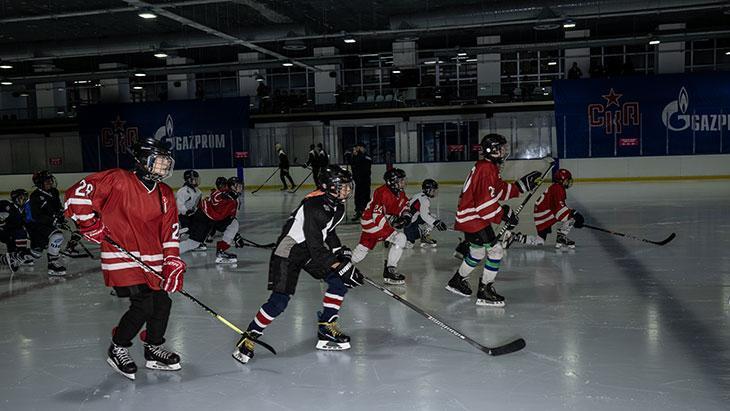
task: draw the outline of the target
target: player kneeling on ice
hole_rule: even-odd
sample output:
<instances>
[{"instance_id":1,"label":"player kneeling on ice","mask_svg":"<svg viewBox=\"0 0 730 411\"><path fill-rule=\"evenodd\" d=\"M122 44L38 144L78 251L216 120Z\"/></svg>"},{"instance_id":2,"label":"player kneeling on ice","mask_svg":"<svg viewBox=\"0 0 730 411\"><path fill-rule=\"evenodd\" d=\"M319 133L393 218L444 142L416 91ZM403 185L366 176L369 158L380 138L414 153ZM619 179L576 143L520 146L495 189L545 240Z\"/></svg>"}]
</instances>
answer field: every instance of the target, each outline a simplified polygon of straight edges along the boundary
<instances>
[{"instance_id":1,"label":"player kneeling on ice","mask_svg":"<svg viewBox=\"0 0 730 411\"><path fill-rule=\"evenodd\" d=\"M184 172L184 185L176 192L176 202L179 215L178 216L181 228L181 234L189 231L190 221L195 212L198 208L202 195L202 191L198 188L199 184L199 173L195 170L190 169Z\"/></svg>"},{"instance_id":2,"label":"player kneeling on ice","mask_svg":"<svg viewBox=\"0 0 730 411\"><path fill-rule=\"evenodd\" d=\"M384 267L383 278L384 282L388 284L400 285L405 284L405 276L397 272L397 265L407 242L405 234L395 230L404 228L412 219L408 204L408 199L404 191L406 184L406 173L401 169L395 168L387 171L384 175L385 184L376 189L361 218L361 226L362 230L359 243L353 251L352 262L357 264L366 257L369 251L373 249L378 242L387 241L390 245Z\"/></svg>"},{"instance_id":3,"label":"player kneeling on ice","mask_svg":"<svg viewBox=\"0 0 730 411\"><path fill-rule=\"evenodd\" d=\"M66 274L66 269L61 263L59 254L64 241L63 235L60 229L64 224L63 207L56 185L56 179L50 172L44 170L35 173L32 178L36 189L31 193L26 210L26 223L31 243L30 255L36 259L40 258L44 249L47 249L48 274L52 276L62 276Z\"/></svg>"},{"instance_id":4,"label":"player kneeling on ice","mask_svg":"<svg viewBox=\"0 0 730 411\"><path fill-rule=\"evenodd\" d=\"M486 255L482 276L479 282L476 305L504 306L504 298L495 291L493 284L497 275L504 252L502 245L497 239L491 225L503 222L511 229L518 224L517 215L506 205L500 205L498 201L504 201L533 190L537 185L537 181L541 175L537 170L522 177L515 183L509 184L503 181L500 174L500 167L508 156L507 140L500 134L489 134L481 139L481 159L477 161L467 177L460 196L456 214L455 229L464 233L465 240L469 242L469 248L460 267L446 285L446 289L458 295L469 296L473 293L468 282L468 276Z\"/></svg>"},{"instance_id":5,"label":"player kneeling on ice","mask_svg":"<svg viewBox=\"0 0 730 411\"><path fill-rule=\"evenodd\" d=\"M338 166L328 166L318 175L319 189L307 195L292 213L283 228L270 259L268 289L272 292L267 302L263 304L248 327L232 355L238 361L245 364L253 357L255 342L274 319L283 313L295 291L301 269L303 269L315 278L324 280L328 285L323 300L323 310L319 313L318 341L316 348L324 350L344 350L350 348L350 337L341 332L337 326L338 313L348 289L363 284L363 275L352 265L350 250L342 246L335 230L344 217L345 203L353 191L352 175Z\"/></svg>"},{"instance_id":6,"label":"player kneeling on ice","mask_svg":"<svg viewBox=\"0 0 730 411\"><path fill-rule=\"evenodd\" d=\"M114 288L116 296L130 299L130 306L112 332L112 342L108 350L108 364L128 378L134 379L137 368L129 352L133 339L146 323L146 330L141 333L147 369L176 370L181 369L179 355L163 347L172 301L167 293L182 290L186 265L179 257L179 225L174 193L170 187L160 181L171 175L174 163L167 144L153 138L146 138L135 144L133 151L137 166L134 172L118 168L91 174L66 190L66 215L75 221L80 233L90 241L101 245L101 266L106 285ZM107 237L149 265L163 277L163 281L147 272L132 259L108 242Z\"/></svg>"},{"instance_id":7,"label":"player kneeling on ice","mask_svg":"<svg viewBox=\"0 0 730 411\"><path fill-rule=\"evenodd\" d=\"M583 216L575 210L567 207L566 202L567 195L566 190L571 187L573 183L572 175L568 169L559 169L553 176L553 182L534 204L534 221L538 236L515 233L509 241L530 245L539 246L543 245L548 235L552 230L552 226L560 222L560 226L557 230L556 248L575 248L575 242L567 237L573 227L582 229L584 222Z\"/></svg>"},{"instance_id":8,"label":"player kneeling on ice","mask_svg":"<svg viewBox=\"0 0 730 411\"><path fill-rule=\"evenodd\" d=\"M407 248L412 248L416 240L420 238L421 242L421 247L436 247L438 242L429 236L434 228L440 231L445 231L447 228L446 224L430 213L430 201L438 194L438 183L432 179L425 179L422 184L422 192L412 197L409 203L409 208L412 215L411 222L403 229L407 239Z\"/></svg>"},{"instance_id":9,"label":"player kneeling on ice","mask_svg":"<svg viewBox=\"0 0 730 411\"><path fill-rule=\"evenodd\" d=\"M213 192L210 197L203 200L200 206L192 216L190 223L189 238L181 243L181 254L198 248L205 242L208 235L217 231L223 231L222 239L216 243L216 264L237 264L237 256L226 251L236 243L236 238L239 228L239 223L236 217L238 205L238 198L244 188L237 177L231 177L226 181L226 185Z\"/></svg>"}]
</instances>

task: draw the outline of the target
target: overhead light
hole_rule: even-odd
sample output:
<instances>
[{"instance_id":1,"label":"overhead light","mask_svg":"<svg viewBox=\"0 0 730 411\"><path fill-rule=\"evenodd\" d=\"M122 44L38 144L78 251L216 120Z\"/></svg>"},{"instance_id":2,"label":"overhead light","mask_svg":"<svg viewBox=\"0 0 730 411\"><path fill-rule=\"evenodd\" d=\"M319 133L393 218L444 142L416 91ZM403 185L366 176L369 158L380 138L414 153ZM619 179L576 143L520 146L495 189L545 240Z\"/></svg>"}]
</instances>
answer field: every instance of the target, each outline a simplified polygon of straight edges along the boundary
<instances>
[{"instance_id":1,"label":"overhead light","mask_svg":"<svg viewBox=\"0 0 730 411\"><path fill-rule=\"evenodd\" d=\"M425 61L424 64L429 65L436 64L436 61Z\"/></svg>"},{"instance_id":2,"label":"overhead light","mask_svg":"<svg viewBox=\"0 0 730 411\"><path fill-rule=\"evenodd\" d=\"M10 86L8 85L13 85L13 82L9 81L2 81L1 80L0 85Z\"/></svg>"},{"instance_id":3,"label":"overhead light","mask_svg":"<svg viewBox=\"0 0 730 411\"><path fill-rule=\"evenodd\" d=\"M11 65L6 63L4 64L0 64L0 69L11 69L14 67Z\"/></svg>"},{"instance_id":4,"label":"overhead light","mask_svg":"<svg viewBox=\"0 0 730 411\"><path fill-rule=\"evenodd\" d=\"M457 53L458 58L459 57L463 57L467 56L467 53L465 52L459 52L461 53Z\"/></svg>"},{"instance_id":5,"label":"overhead light","mask_svg":"<svg viewBox=\"0 0 730 411\"><path fill-rule=\"evenodd\" d=\"M550 61L546 64L549 66L553 66L557 65L557 62L555 61Z\"/></svg>"},{"instance_id":6,"label":"overhead light","mask_svg":"<svg viewBox=\"0 0 730 411\"><path fill-rule=\"evenodd\" d=\"M142 72L135 72L134 75L136 77L146 77L146 73Z\"/></svg>"},{"instance_id":7,"label":"overhead light","mask_svg":"<svg viewBox=\"0 0 730 411\"><path fill-rule=\"evenodd\" d=\"M730 51L726 51L725 54L726 55L730 56Z\"/></svg>"},{"instance_id":8,"label":"overhead light","mask_svg":"<svg viewBox=\"0 0 730 411\"><path fill-rule=\"evenodd\" d=\"M163 52L156 52L155 54L154 52L154 57L159 58L165 58L169 55Z\"/></svg>"},{"instance_id":9,"label":"overhead light","mask_svg":"<svg viewBox=\"0 0 730 411\"><path fill-rule=\"evenodd\" d=\"M73 82L76 84L86 84L90 82L89 80L77 80Z\"/></svg>"},{"instance_id":10,"label":"overhead light","mask_svg":"<svg viewBox=\"0 0 730 411\"><path fill-rule=\"evenodd\" d=\"M136 90L141 90L144 88L141 86L133 86L133 89Z\"/></svg>"},{"instance_id":11,"label":"overhead light","mask_svg":"<svg viewBox=\"0 0 730 411\"><path fill-rule=\"evenodd\" d=\"M286 62L281 64L283 65L281 66L288 67L292 67L294 64L290 62Z\"/></svg>"},{"instance_id":12,"label":"overhead light","mask_svg":"<svg viewBox=\"0 0 730 411\"><path fill-rule=\"evenodd\" d=\"M138 12L138 16L144 19L153 19L157 18L157 14L156 16L154 13L147 11L143 11L139 13Z\"/></svg>"},{"instance_id":13,"label":"overhead light","mask_svg":"<svg viewBox=\"0 0 730 411\"><path fill-rule=\"evenodd\" d=\"M19 95L21 97L29 97L29 93L26 91L22 91L24 92L20 92Z\"/></svg>"},{"instance_id":14,"label":"overhead light","mask_svg":"<svg viewBox=\"0 0 730 411\"><path fill-rule=\"evenodd\" d=\"M355 38L351 36L348 36L343 39L344 43L351 44L357 43Z\"/></svg>"},{"instance_id":15,"label":"overhead light","mask_svg":"<svg viewBox=\"0 0 730 411\"><path fill-rule=\"evenodd\" d=\"M568 19L563 24L563 28L570 29L570 28L574 28L576 27L576 23L572 20Z\"/></svg>"},{"instance_id":16,"label":"overhead light","mask_svg":"<svg viewBox=\"0 0 730 411\"><path fill-rule=\"evenodd\" d=\"M649 41L649 45L657 45L661 43L661 41L657 39L654 39Z\"/></svg>"},{"instance_id":17,"label":"overhead light","mask_svg":"<svg viewBox=\"0 0 730 411\"><path fill-rule=\"evenodd\" d=\"M476 62L479 60L476 58L470 58L472 59L467 59L466 62Z\"/></svg>"},{"instance_id":18,"label":"overhead light","mask_svg":"<svg viewBox=\"0 0 730 411\"><path fill-rule=\"evenodd\" d=\"M255 78L256 81L259 82L263 82L265 81L264 77L259 74L257 74Z\"/></svg>"},{"instance_id":19,"label":"overhead light","mask_svg":"<svg viewBox=\"0 0 730 411\"><path fill-rule=\"evenodd\" d=\"M402 71L395 69L397 70L392 70L391 73L394 74L400 74L401 72Z\"/></svg>"}]
</instances>

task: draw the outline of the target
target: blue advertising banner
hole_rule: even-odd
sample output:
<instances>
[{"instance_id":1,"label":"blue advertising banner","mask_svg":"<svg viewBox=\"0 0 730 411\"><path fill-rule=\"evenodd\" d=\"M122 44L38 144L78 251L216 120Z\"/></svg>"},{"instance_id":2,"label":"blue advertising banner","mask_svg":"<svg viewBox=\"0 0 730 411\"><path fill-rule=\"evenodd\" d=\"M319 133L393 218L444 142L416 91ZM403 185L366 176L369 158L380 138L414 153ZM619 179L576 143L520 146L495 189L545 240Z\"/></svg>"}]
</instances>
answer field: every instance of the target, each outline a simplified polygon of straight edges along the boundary
<instances>
[{"instance_id":1,"label":"blue advertising banner","mask_svg":"<svg viewBox=\"0 0 730 411\"><path fill-rule=\"evenodd\" d=\"M139 136L152 136L169 142L172 148L176 169L230 168L236 166L235 153L246 152L248 128L249 102L248 96L208 100L188 100L159 102L93 105L82 107L79 113L80 134L83 150L84 171L96 171L115 167L132 168L133 160L127 152Z\"/></svg>"},{"instance_id":2,"label":"blue advertising banner","mask_svg":"<svg viewBox=\"0 0 730 411\"><path fill-rule=\"evenodd\" d=\"M633 76L608 79L562 80L553 82L555 103L557 144L559 155L564 158L650 156L730 153L730 73L697 73L647 76Z\"/></svg>"}]
</instances>

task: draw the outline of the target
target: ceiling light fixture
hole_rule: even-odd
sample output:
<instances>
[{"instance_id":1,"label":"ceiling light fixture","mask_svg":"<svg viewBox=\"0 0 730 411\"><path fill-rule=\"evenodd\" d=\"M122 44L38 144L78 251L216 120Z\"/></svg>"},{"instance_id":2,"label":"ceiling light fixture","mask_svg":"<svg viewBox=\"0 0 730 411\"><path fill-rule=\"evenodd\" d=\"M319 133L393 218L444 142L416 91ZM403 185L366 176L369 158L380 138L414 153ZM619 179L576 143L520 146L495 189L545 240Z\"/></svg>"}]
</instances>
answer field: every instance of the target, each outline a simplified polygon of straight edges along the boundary
<instances>
[{"instance_id":1,"label":"ceiling light fixture","mask_svg":"<svg viewBox=\"0 0 730 411\"><path fill-rule=\"evenodd\" d=\"M0 69L11 69L14 67L11 65L6 63L4 64L0 64Z\"/></svg>"},{"instance_id":2,"label":"ceiling light fixture","mask_svg":"<svg viewBox=\"0 0 730 411\"><path fill-rule=\"evenodd\" d=\"M13 82L9 81L2 81L1 80L0 85L10 86L8 85L13 85Z\"/></svg>"},{"instance_id":3,"label":"ceiling light fixture","mask_svg":"<svg viewBox=\"0 0 730 411\"><path fill-rule=\"evenodd\" d=\"M146 77L146 73L142 72L135 72L134 75L136 77Z\"/></svg>"},{"instance_id":4,"label":"ceiling light fixture","mask_svg":"<svg viewBox=\"0 0 730 411\"><path fill-rule=\"evenodd\" d=\"M157 15L149 11L140 11L138 14L139 17L148 20L157 18Z\"/></svg>"},{"instance_id":5,"label":"ceiling light fixture","mask_svg":"<svg viewBox=\"0 0 730 411\"><path fill-rule=\"evenodd\" d=\"M394 74L399 74L402 72L399 70L392 70L391 73Z\"/></svg>"},{"instance_id":6,"label":"ceiling light fixture","mask_svg":"<svg viewBox=\"0 0 730 411\"><path fill-rule=\"evenodd\" d=\"M286 62L281 64L283 65L281 66L288 67L292 67L294 64L290 62Z\"/></svg>"},{"instance_id":7,"label":"ceiling light fixture","mask_svg":"<svg viewBox=\"0 0 730 411\"><path fill-rule=\"evenodd\" d=\"M550 61L546 64L549 66L553 66L557 65L557 62L555 61Z\"/></svg>"},{"instance_id":8,"label":"ceiling light fixture","mask_svg":"<svg viewBox=\"0 0 730 411\"><path fill-rule=\"evenodd\" d=\"M657 45L661 43L661 41L657 39L653 39L649 41L649 45Z\"/></svg>"},{"instance_id":9,"label":"ceiling light fixture","mask_svg":"<svg viewBox=\"0 0 730 411\"><path fill-rule=\"evenodd\" d=\"M354 37L350 36L347 36L343 39L344 43L351 44L352 44L356 43L356 39Z\"/></svg>"},{"instance_id":10,"label":"ceiling light fixture","mask_svg":"<svg viewBox=\"0 0 730 411\"><path fill-rule=\"evenodd\" d=\"M156 52L155 54L154 52L154 57L162 59L163 58L167 58L168 56L169 55L163 52Z\"/></svg>"},{"instance_id":11,"label":"ceiling light fixture","mask_svg":"<svg viewBox=\"0 0 730 411\"><path fill-rule=\"evenodd\" d=\"M459 52L461 53L457 53L458 58L459 57L463 57L467 56L467 53L465 52Z\"/></svg>"},{"instance_id":12,"label":"ceiling light fixture","mask_svg":"<svg viewBox=\"0 0 730 411\"><path fill-rule=\"evenodd\" d=\"M141 86L133 86L133 89L136 90L141 90L144 88Z\"/></svg>"},{"instance_id":13,"label":"ceiling light fixture","mask_svg":"<svg viewBox=\"0 0 730 411\"><path fill-rule=\"evenodd\" d=\"M571 28L575 28L576 26L576 22L571 19L567 19L563 24L563 28L569 29Z\"/></svg>"}]
</instances>

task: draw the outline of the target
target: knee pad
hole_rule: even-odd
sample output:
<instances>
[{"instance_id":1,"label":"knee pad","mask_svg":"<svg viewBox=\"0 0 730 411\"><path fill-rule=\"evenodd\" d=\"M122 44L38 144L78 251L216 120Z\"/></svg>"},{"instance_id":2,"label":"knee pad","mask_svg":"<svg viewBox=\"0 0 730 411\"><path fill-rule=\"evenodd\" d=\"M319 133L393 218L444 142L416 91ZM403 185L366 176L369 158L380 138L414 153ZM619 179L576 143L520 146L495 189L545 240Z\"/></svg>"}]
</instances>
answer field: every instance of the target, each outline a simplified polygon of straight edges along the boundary
<instances>
[{"instance_id":1,"label":"knee pad","mask_svg":"<svg viewBox=\"0 0 730 411\"><path fill-rule=\"evenodd\" d=\"M55 231L50 234L49 238L48 249L48 255L58 255L64 240L63 234L59 231Z\"/></svg>"},{"instance_id":2,"label":"knee pad","mask_svg":"<svg viewBox=\"0 0 730 411\"><path fill-rule=\"evenodd\" d=\"M275 317L281 314L286 308L290 299L290 296L286 294L277 292L273 292L267 301L268 305L266 308L266 312L271 316Z\"/></svg>"},{"instance_id":3,"label":"knee pad","mask_svg":"<svg viewBox=\"0 0 730 411\"><path fill-rule=\"evenodd\" d=\"M485 256L486 255L486 251L484 247L482 246L475 247L472 245L470 245L467 257L473 260L477 263L482 260Z\"/></svg>"},{"instance_id":4,"label":"knee pad","mask_svg":"<svg viewBox=\"0 0 730 411\"><path fill-rule=\"evenodd\" d=\"M363 245L362 244L358 244L353 251L352 256L352 262L357 263L363 260L367 255L369 251L369 249Z\"/></svg>"},{"instance_id":5,"label":"knee pad","mask_svg":"<svg viewBox=\"0 0 730 411\"><path fill-rule=\"evenodd\" d=\"M504 256L504 249L501 244L499 242L487 250L487 255L490 260L501 260Z\"/></svg>"},{"instance_id":6,"label":"knee pad","mask_svg":"<svg viewBox=\"0 0 730 411\"><path fill-rule=\"evenodd\" d=\"M226 227L223 233L222 240L231 245L235 236L239 230L239 224L238 220L234 218Z\"/></svg>"},{"instance_id":7,"label":"knee pad","mask_svg":"<svg viewBox=\"0 0 730 411\"><path fill-rule=\"evenodd\" d=\"M404 248L406 244L407 240L407 238L405 234L401 232L395 232L389 236L387 240L388 241L395 247Z\"/></svg>"}]
</instances>

